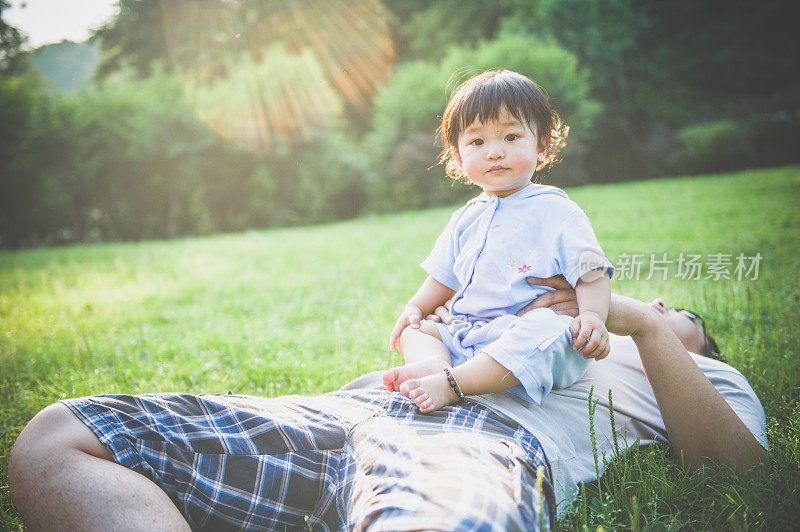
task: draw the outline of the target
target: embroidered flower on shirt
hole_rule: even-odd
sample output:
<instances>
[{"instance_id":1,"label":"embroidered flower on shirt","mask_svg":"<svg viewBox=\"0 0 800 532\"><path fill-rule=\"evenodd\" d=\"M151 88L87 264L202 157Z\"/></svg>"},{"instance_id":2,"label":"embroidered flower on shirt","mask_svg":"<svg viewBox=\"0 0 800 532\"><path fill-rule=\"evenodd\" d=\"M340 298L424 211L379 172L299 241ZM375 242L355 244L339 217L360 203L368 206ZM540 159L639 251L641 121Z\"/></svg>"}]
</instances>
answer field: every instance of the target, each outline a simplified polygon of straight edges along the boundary
<instances>
[{"instance_id":1,"label":"embroidered flower on shirt","mask_svg":"<svg viewBox=\"0 0 800 532\"><path fill-rule=\"evenodd\" d=\"M528 272L531 268L531 266L527 265L523 265L523 266L518 268L519 273L524 273Z\"/></svg>"}]
</instances>

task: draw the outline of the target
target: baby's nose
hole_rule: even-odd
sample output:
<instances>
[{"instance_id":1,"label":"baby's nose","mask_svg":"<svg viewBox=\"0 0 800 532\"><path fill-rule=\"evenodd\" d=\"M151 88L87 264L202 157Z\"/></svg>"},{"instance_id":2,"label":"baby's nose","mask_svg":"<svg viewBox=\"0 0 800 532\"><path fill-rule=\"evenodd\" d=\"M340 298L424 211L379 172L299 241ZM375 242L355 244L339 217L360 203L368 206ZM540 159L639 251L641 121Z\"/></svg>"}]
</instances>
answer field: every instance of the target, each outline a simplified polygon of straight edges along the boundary
<instances>
[{"instance_id":1,"label":"baby's nose","mask_svg":"<svg viewBox=\"0 0 800 532\"><path fill-rule=\"evenodd\" d=\"M488 147L487 156L490 159L497 159L502 157L503 156L503 152L501 148L498 146L492 145Z\"/></svg>"}]
</instances>

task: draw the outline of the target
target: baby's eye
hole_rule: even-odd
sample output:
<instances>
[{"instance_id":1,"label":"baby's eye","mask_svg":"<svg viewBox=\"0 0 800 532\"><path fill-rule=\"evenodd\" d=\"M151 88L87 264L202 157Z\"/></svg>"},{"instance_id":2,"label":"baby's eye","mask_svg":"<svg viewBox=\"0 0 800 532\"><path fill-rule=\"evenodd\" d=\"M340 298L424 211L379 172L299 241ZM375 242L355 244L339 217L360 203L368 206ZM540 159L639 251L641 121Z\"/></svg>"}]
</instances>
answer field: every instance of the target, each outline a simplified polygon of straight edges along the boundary
<instances>
[{"instance_id":1,"label":"baby's eye","mask_svg":"<svg viewBox=\"0 0 800 532\"><path fill-rule=\"evenodd\" d=\"M483 144L483 140L479 138L476 138L470 142L470 145L479 146Z\"/></svg>"},{"instance_id":2,"label":"baby's eye","mask_svg":"<svg viewBox=\"0 0 800 532\"><path fill-rule=\"evenodd\" d=\"M511 142L519 138L519 135L515 134L508 134L507 136L506 134L505 140Z\"/></svg>"}]
</instances>

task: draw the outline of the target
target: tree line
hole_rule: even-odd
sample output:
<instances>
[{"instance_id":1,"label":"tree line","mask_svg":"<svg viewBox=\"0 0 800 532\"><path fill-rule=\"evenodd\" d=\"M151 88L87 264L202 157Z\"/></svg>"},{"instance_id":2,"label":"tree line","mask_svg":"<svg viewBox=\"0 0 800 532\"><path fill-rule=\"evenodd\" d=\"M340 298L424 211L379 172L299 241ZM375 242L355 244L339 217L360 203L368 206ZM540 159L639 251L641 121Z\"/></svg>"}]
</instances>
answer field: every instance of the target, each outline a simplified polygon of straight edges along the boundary
<instances>
[{"instance_id":1,"label":"tree line","mask_svg":"<svg viewBox=\"0 0 800 532\"><path fill-rule=\"evenodd\" d=\"M0 0L0 246L13 247L64 243L158 238L331 221L376 212L458 203L476 191L449 181L436 163L439 148L434 133L448 96L458 77L497 66L519 71L540 83L572 131L561 161L541 178L559 186L798 163L800 62L786 2L662 2L654 0L503 0L493 3L457 0L344 1L349 9L379 13L391 40L391 76L379 78L367 107L354 105L340 79L331 81L325 90L294 81L295 101L308 102L324 94L324 108L335 110L306 125L303 136L274 135L255 150L224 136L204 114L216 102L235 100L240 83L233 59L250 53L248 64L272 77L277 64L285 73L300 56L308 69L325 73L325 47L306 50L305 45L266 31L265 42L240 44L240 33L288 7L269 0L248 2L241 29L197 37L195 28L174 23L163 0L120 0L119 15L96 33L103 57L92 83L71 94L53 93L39 78L21 48L25 38L1 17L9 2ZM229 79L229 91L206 92L203 108L187 96L186 74L200 61L205 84ZM352 56L369 54L371 38L347 43ZM311 14L315 2L306 0L294 7Z\"/></svg>"}]
</instances>

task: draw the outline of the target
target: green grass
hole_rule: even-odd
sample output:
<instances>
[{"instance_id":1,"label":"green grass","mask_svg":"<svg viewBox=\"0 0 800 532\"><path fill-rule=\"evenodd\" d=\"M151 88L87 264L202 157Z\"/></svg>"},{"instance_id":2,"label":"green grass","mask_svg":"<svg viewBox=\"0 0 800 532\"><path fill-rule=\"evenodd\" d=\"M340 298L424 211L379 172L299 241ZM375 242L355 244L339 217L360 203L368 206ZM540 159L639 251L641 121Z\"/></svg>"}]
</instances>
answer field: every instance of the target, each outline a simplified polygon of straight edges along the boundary
<instances>
[{"instance_id":1,"label":"green grass","mask_svg":"<svg viewBox=\"0 0 800 532\"><path fill-rule=\"evenodd\" d=\"M272 396L291 393L312 394L330 391L363 372L383 368L400 358L386 352L387 335L400 308L425 276L418 266L448 218L450 208L374 217L330 225L158 242L79 246L0 253L0 528L21 528L21 520L11 504L7 486L8 455L16 435L39 409L60 398L99 393L169 391L246 393ZM656 296L703 313L730 362L745 374L762 400L768 419L771 450L766 467L739 477L715 468L689 474L673 463L663 448L636 450L613 462L603 481L586 487L586 494L560 524L567 529L629 528L636 518L641 529L787 529L800 517L800 286L797 277L800 267L800 168L792 167L733 174L584 187L568 191L587 212L609 257L630 254L666 253L673 261L682 253L762 254L758 280L700 280L662 279L613 281L614 291L648 300Z\"/></svg>"}]
</instances>

